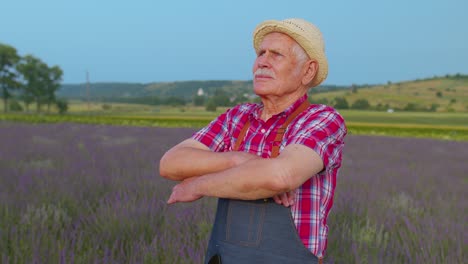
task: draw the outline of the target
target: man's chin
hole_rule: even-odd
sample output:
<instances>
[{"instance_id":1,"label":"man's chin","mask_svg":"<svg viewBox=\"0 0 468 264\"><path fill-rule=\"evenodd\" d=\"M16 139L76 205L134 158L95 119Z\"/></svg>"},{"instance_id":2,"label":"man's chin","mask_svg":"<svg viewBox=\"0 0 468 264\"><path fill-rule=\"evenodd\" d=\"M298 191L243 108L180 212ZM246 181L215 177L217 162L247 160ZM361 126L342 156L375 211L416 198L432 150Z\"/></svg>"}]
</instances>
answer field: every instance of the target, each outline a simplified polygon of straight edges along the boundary
<instances>
[{"instance_id":1,"label":"man's chin","mask_svg":"<svg viewBox=\"0 0 468 264\"><path fill-rule=\"evenodd\" d=\"M260 88L254 88L254 92L257 96L261 96L268 95L268 89L265 88L267 87L262 87Z\"/></svg>"},{"instance_id":2,"label":"man's chin","mask_svg":"<svg viewBox=\"0 0 468 264\"><path fill-rule=\"evenodd\" d=\"M270 89L271 90L270 85L264 82L254 82L253 85L253 90L255 94L259 95L267 93Z\"/></svg>"}]
</instances>

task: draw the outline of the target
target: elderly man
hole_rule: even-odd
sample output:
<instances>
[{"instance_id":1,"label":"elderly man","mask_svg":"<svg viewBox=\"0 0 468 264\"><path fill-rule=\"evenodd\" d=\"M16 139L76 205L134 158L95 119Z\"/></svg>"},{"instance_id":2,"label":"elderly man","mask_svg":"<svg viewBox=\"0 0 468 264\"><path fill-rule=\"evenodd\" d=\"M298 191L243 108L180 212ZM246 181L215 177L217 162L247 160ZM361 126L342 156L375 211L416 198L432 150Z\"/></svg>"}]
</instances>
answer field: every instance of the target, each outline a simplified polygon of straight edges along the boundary
<instances>
[{"instance_id":1,"label":"elderly man","mask_svg":"<svg viewBox=\"0 0 468 264\"><path fill-rule=\"evenodd\" d=\"M205 196L218 197L218 206L206 257L205 263L259 263L320 263L326 250L328 230L327 218L333 202L337 173L340 166L346 129L343 118L332 108L324 105L309 105L307 90L318 85L327 77L328 66L324 51L324 43L320 31L313 25L301 19L287 19L282 21L270 20L259 24L254 32L254 47L257 55L253 67L254 92L262 99L260 104L247 103L236 106L228 110L192 136L169 150L160 161L160 176L181 182L173 188L168 203L191 202Z\"/></svg>"}]
</instances>

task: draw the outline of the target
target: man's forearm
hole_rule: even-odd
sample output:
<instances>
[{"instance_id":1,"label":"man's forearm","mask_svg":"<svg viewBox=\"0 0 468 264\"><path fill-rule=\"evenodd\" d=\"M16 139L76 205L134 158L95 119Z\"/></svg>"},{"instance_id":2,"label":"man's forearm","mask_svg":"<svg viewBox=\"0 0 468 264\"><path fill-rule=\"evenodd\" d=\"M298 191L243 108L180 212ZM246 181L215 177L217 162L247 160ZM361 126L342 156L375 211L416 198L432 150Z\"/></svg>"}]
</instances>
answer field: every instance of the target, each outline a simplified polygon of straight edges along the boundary
<instances>
[{"instance_id":1,"label":"man's forearm","mask_svg":"<svg viewBox=\"0 0 468 264\"><path fill-rule=\"evenodd\" d=\"M323 163L319 155L313 150L307 147L293 144L286 147L280 156L270 159L257 159L249 160L237 166L217 172L186 179L174 187L168 203L185 202L190 202L206 196L225 198L251 200L269 197L296 189L312 176L320 172L323 168Z\"/></svg>"},{"instance_id":2,"label":"man's forearm","mask_svg":"<svg viewBox=\"0 0 468 264\"><path fill-rule=\"evenodd\" d=\"M181 148L176 148L169 151L164 155L160 162L160 176L173 180L183 180L187 178L198 176L221 171L231 168L246 161L247 160L257 158L255 155L242 152L213 152L209 150L205 150L188 147L179 147Z\"/></svg>"},{"instance_id":3,"label":"man's forearm","mask_svg":"<svg viewBox=\"0 0 468 264\"><path fill-rule=\"evenodd\" d=\"M228 169L223 171L210 174L199 177L194 181L195 187L199 195L225 198L249 200L265 198L271 197L277 194L288 191L291 187L285 179L287 180L289 171L281 167L280 163L274 162L270 159L264 159L262 160L256 160L247 162L239 166Z\"/></svg>"}]
</instances>

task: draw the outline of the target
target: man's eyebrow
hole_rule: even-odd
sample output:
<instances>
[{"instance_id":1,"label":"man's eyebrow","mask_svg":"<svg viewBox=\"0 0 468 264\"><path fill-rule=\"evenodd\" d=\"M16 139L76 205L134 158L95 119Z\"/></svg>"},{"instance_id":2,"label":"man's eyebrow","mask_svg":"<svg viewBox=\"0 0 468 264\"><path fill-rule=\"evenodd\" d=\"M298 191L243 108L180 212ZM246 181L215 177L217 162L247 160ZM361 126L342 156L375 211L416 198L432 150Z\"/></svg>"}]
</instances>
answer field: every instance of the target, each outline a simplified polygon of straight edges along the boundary
<instances>
[{"instance_id":1,"label":"man's eyebrow","mask_svg":"<svg viewBox=\"0 0 468 264\"><path fill-rule=\"evenodd\" d=\"M259 48L258 52L256 53L261 54L267 51L267 50L271 52L271 53L278 54L282 54L282 53L279 49L275 48Z\"/></svg>"}]
</instances>

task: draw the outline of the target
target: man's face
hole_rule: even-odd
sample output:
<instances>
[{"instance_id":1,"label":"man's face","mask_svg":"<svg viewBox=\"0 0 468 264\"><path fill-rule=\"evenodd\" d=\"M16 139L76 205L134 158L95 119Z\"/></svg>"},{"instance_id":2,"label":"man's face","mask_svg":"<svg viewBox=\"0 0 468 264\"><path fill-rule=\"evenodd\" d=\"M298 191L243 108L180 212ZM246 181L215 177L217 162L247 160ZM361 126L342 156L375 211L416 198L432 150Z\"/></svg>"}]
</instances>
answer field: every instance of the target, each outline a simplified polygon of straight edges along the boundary
<instances>
[{"instance_id":1,"label":"man's face","mask_svg":"<svg viewBox=\"0 0 468 264\"><path fill-rule=\"evenodd\" d=\"M293 39L286 35L281 33L274 32L266 35L261 43L257 53L257 57L254 63L253 69L254 79L253 78L254 92L260 96L284 96L294 92L301 86L301 81L303 73L301 68L298 68L298 62L295 54L293 51L293 47L297 44Z\"/></svg>"}]
</instances>

